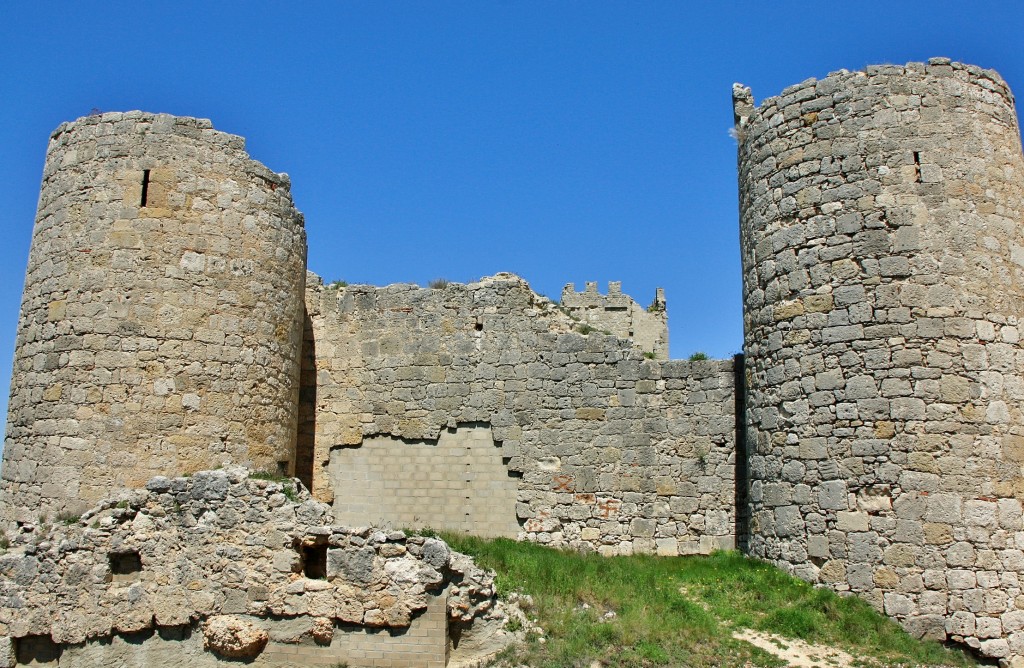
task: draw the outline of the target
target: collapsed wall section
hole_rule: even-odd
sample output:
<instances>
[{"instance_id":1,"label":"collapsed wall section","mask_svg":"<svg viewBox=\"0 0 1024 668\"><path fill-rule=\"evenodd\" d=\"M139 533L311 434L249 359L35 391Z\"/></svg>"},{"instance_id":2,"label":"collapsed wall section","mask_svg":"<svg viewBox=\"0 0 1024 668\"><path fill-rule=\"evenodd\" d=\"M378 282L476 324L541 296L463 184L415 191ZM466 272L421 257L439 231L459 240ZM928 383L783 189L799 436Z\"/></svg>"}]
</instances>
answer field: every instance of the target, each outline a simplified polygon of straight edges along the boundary
<instances>
[{"instance_id":1,"label":"collapsed wall section","mask_svg":"<svg viewBox=\"0 0 1024 668\"><path fill-rule=\"evenodd\" d=\"M296 425L305 243L302 215L292 206L287 175L275 174L245 154L243 138L215 131L206 120L131 112L96 115L59 126L50 140L27 271L15 353L0 496L0 520L34 521L41 512L78 512L113 490L140 486L153 475L185 473L233 462L271 471L291 472Z\"/></svg>"},{"instance_id":2,"label":"collapsed wall section","mask_svg":"<svg viewBox=\"0 0 1024 668\"><path fill-rule=\"evenodd\" d=\"M996 73L935 58L929 62L837 73L794 86L755 107L749 89L734 88L739 152L751 511L750 552L835 589L857 593L919 635L960 640L994 657L1024 654L1024 607L1019 578L1024 572L1021 502L1024 492L1024 360L1018 321L1024 301L1024 176L1019 129L1010 92Z\"/></svg>"},{"instance_id":3,"label":"collapsed wall section","mask_svg":"<svg viewBox=\"0 0 1024 668\"><path fill-rule=\"evenodd\" d=\"M468 638L482 632L499 649L513 637L502 630L508 617L493 588L493 574L478 568L469 557L451 551L442 540L394 532L332 525L329 506L315 501L291 480L272 481L254 477L240 466L175 478L155 477L143 489L121 492L78 517L53 525L25 525L8 535L11 545L0 557L0 665L125 666L180 665L212 666L245 664L263 667L352 664L443 668L452 650L448 631L450 622Z\"/></svg>"},{"instance_id":4,"label":"collapsed wall section","mask_svg":"<svg viewBox=\"0 0 1024 668\"><path fill-rule=\"evenodd\" d=\"M362 504L369 516L401 526L412 519L425 526L473 517L484 517L471 530L614 554L644 552L677 555L734 546L735 400L732 361L662 361L649 359L630 341L585 328L550 301L535 294L523 280L507 273L473 283L428 290L414 286L326 286L307 280L307 307L313 360L306 376L317 384L302 390L308 450L314 494L335 504L335 512L354 522ZM455 462L450 469L422 452L475 430L488 435L473 446L478 468ZM426 513L430 503L451 493L461 501L453 517ZM419 517L405 515L417 496L424 499ZM371 476L352 489L351 482L356 474Z\"/></svg>"}]
</instances>

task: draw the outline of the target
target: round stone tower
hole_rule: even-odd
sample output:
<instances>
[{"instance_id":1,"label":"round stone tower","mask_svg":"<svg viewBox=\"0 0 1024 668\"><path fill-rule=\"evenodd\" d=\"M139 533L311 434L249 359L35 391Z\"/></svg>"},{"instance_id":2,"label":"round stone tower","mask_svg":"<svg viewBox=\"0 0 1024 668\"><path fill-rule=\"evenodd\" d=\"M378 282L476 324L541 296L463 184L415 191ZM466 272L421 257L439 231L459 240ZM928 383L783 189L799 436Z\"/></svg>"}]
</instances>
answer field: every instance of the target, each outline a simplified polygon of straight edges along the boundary
<instances>
[{"instance_id":1,"label":"round stone tower","mask_svg":"<svg viewBox=\"0 0 1024 668\"><path fill-rule=\"evenodd\" d=\"M18 332L0 491L0 520L34 521L41 513L76 513L113 489L137 486L155 474L182 474L231 462L284 473L293 470L306 247L303 219L291 201L288 176L274 173L247 156L242 138L213 130L210 121L132 112L95 115L58 127L50 140L28 266Z\"/></svg>"},{"instance_id":2,"label":"round stone tower","mask_svg":"<svg viewBox=\"0 0 1024 668\"><path fill-rule=\"evenodd\" d=\"M860 594L915 633L964 641L991 656L1024 653L1024 599L1017 575L1024 575L1021 500L1024 496L1024 350L1019 316L1024 308L1024 162L1012 95L997 73L940 59L836 74L795 85L755 107L749 88L735 86L734 97L739 152L749 467L750 553L788 568L805 579Z\"/></svg>"}]
</instances>

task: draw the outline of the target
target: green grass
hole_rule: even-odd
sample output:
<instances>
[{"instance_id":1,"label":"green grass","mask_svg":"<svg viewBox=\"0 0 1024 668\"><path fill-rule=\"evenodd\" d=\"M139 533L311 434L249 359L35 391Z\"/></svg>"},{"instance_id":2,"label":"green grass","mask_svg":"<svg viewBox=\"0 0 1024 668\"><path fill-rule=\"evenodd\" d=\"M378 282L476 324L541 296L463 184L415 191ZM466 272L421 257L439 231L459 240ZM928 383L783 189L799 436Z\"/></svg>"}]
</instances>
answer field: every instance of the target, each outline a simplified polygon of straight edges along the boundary
<instances>
[{"instance_id":1,"label":"green grass","mask_svg":"<svg viewBox=\"0 0 1024 668\"><path fill-rule=\"evenodd\" d=\"M298 496L293 479L285 475L262 470L250 472L249 477L253 479L263 480L280 483L282 486L282 492L289 501L294 502L298 500Z\"/></svg>"},{"instance_id":2,"label":"green grass","mask_svg":"<svg viewBox=\"0 0 1024 668\"><path fill-rule=\"evenodd\" d=\"M931 665L976 666L967 655L950 651L937 644L916 641L861 600L840 597L827 590L817 589L766 564L729 551L705 557L665 558L642 556L608 558L560 551L505 539L485 540L446 532L441 536L456 550L473 555L480 565L495 570L499 596L517 591L531 596L535 605L525 613L545 631L544 643L535 635L508 655L509 664L537 667L586 667L598 660L606 666L783 666L780 660L748 644L732 638L732 632L746 627L843 649L858 657L865 657L869 666Z\"/></svg>"},{"instance_id":3,"label":"green grass","mask_svg":"<svg viewBox=\"0 0 1024 668\"><path fill-rule=\"evenodd\" d=\"M76 524L80 521L81 515L72 513L67 511L62 511L57 513L55 520L68 526Z\"/></svg>"}]
</instances>

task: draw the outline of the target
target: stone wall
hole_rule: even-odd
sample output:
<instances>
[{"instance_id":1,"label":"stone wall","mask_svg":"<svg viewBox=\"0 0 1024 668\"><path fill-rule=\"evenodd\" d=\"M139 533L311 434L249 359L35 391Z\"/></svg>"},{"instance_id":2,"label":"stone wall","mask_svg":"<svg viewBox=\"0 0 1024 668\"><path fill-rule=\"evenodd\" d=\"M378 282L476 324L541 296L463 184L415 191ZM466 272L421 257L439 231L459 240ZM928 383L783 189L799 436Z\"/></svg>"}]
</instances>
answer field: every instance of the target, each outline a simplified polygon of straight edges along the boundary
<instances>
[{"instance_id":1,"label":"stone wall","mask_svg":"<svg viewBox=\"0 0 1024 668\"><path fill-rule=\"evenodd\" d=\"M315 501L292 481L275 482L251 477L246 469L230 468L173 479L154 477L145 488L110 498L80 517L52 526L23 525L0 560L0 667L20 663L74 665L179 665L183 659L198 665L217 665L225 659L243 659L261 666L293 665L297 661L330 665L350 661L359 665L444 666L448 657L448 620L460 625L467 636L490 621L502 628L506 614L497 606L491 576L438 540L378 530L331 525L329 506ZM489 628L488 633L497 643L501 634Z\"/></svg>"},{"instance_id":2,"label":"stone wall","mask_svg":"<svg viewBox=\"0 0 1024 668\"><path fill-rule=\"evenodd\" d=\"M132 112L97 115L59 126L50 140L27 272L17 338L0 493L0 520L34 521L41 512L79 512L113 490L140 486L154 474L174 475L234 462L288 474L292 468L296 424L305 240L302 217L291 204L288 176L274 173L247 157L243 139L213 130L209 121Z\"/></svg>"},{"instance_id":3,"label":"stone wall","mask_svg":"<svg viewBox=\"0 0 1024 668\"><path fill-rule=\"evenodd\" d=\"M620 281L610 281L607 295L600 295L595 282L587 282L583 293L576 292L574 284L564 286L560 304L565 312L594 329L607 331L620 338L632 340L642 351L653 354L655 358L665 360L669 358L668 328L665 296L662 288L657 288L654 300L645 308L623 293Z\"/></svg>"},{"instance_id":4,"label":"stone wall","mask_svg":"<svg viewBox=\"0 0 1024 668\"><path fill-rule=\"evenodd\" d=\"M511 519L519 520L518 536L548 544L600 551L604 554L705 552L734 545L735 401L732 361L661 361L648 358L629 341L594 330L584 336L576 331L579 323L516 276L503 274L474 283L427 290L413 285L326 287L313 279L307 280L307 306L313 350L304 377L316 380L315 388L303 387L305 425L309 457L314 493L348 519L357 508L395 526L467 521L489 533L515 534ZM444 451L444 443L472 425L490 437L473 446L480 460L454 470L422 453ZM459 502L454 517L426 512L446 497Z\"/></svg>"},{"instance_id":5,"label":"stone wall","mask_svg":"<svg viewBox=\"0 0 1024 668\"><path fill-rule=\"evenodd\" d=\"M1018 321L1024 299L1024 163L1012 95L996 73L935 58L929 62L837 73L798 84L755 107L749 89L734 88L739 149L751 512L750 553L782 565L806 579L860 595L917 634L962 641L992 657L1024 654L1024 597L1019 580L1024 571L1022 517L1024 442L1024 361Z\"/></svg>"},{"instance_id":6,"label":"stone wall","mask_svg":"<svg viewBox=\"0 0 1024 668\"><path fill-rule=\"evenodd\" d=\"M244 665L256 668L289 668L315 666L334 668L342 664L364 668L442 668L447 665L449 648L445 596L429 596L426 610L401 631L348 625L336 625L330 640L317 641L310 634L315 622L308 618L262 618L243 615L232 617L267 633L268 640L258 656L244 660ZM204 648L204 636L199 624L122 634L74 645L58 645L47 636L32 636L20 639L12 646L15 659L12 665L48 666L64 668L93 668L97 666L117 666L121 668L176 668L183 665L193 668L219 668L238 664L240 660L223 657Z\"/></svg>"}]
</instances>

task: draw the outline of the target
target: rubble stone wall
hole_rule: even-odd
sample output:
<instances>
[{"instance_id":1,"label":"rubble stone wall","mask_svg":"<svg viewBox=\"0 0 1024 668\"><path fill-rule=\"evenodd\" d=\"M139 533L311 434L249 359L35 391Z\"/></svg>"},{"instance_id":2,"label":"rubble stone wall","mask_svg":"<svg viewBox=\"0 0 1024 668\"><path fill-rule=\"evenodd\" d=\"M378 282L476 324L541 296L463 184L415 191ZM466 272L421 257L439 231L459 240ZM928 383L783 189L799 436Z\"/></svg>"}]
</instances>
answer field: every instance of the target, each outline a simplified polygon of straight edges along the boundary
<instances>
[{"instance_id":1,"label":"rubble stone wall","mask_svg":"<svg viewBox=\"0 0 1024 668\"><path fill-rule=\"evenodd\" d=\"M1019 317L1024 301L1024 163L1012 96L1003 81L993 72L936 58L928 62L839 73L798 84L755 107L749 89L734 88L739 149L751 516L749 550L807 579L860 595L917 634L962 641L994 658L1024 654L1024 538L1020 500L1024 497L1024 364Z\"/></svg>"},{"instance_id":2,"label":"rubble stone wall","mask_svg":"<svg viewBox=\"0 0 1024 668\"><path fill-rule=\"evenodd\" d=\"M310 443L313 492L345 517L356 505L393 515L379 518L396 527L410 521L411 498L444 498L437 486L455 485L460 504L455 513L477 515L470 506L490 504L500 518L500 533L515 533L509 517L519 521L518 536L548 544L596 550L604 554L653 553L679 555L735 545L735 399L732 361L662 361L648 358L630 341L596 331L578 334L578 322L513 275L503 274L469 284L426 289L411 285L326 287L313 278L307 281L307 308L316 357L306 378L316 378L315 391L304 386L303 397L316 405L302 410L315 421L302 427L315 436ZM420 453L461 432L468 425L488 426L495 445L475 445L492 473L461 479L465 467L431 473ZM352 489L354 471L369 472L389 485L374 485L369 477ZM434 520L422 512L416 519L427 526ZM489 514L482 524L492 534Z\"/></svg>"},{"instance_id":3,"label":"rubble stone wall","mask_svg":"<svg viewBox=\"0 0 1024 668\"><path fill-rule=\"evenodd\" d=\"M296 427L302 302L306 248L302 217L291 203L288 176L274 173L247 157L243 138L215 131L207 120L130 112L95 115L59 126L50 140L27 272L16 345L0 495L0 520L34 521L41 512L80 512L113 490L138 487L155 474L175 475L235 462L270 471L291 472Z\"/></svg>"},{"instance_id":4,"label":"rubble stone wall","mask_svg":"<svg viewBox=\"0 0 1024 668\"><path fill-rule=\"evenodd\" d=\"M176 478L154 477L145 488L111 497L81 516L55 525L22 525L0 560L0 666L28 663L45 665L60 658L60 665L161 665L191 657L200 665L216 665L226 658L255 660L254 665L287 665L309 660L313 663L375 665L385 653L394 666L445 666L448 620L471 630L492 620L500 628L506 619L495 597L492 575L477 568L468 557L452 552L443 541L396 532L332 525L329 507L314 500L292 481L275 482L251 477L245 468L229 468Z\"/></svg>"},{"instance_id":5,"label":"rubble stone wall","mask_svg":"<svg viewBox=\"0 0 1024 668\"><path fill-rule=\"evenodd\" d=\"M336 624L330 641L319 643L307 634L313 624L310 619L296 618L271 619L245 616L237 617L265 631L270 636L264 648L256 657L245 660L245 665L255 668L294 668L298 666L328 666L350 665L371 668L444 668L447 664L448 642L445 597L430 596L426 611L411 621L409 627L398 632L386 629ZM204 648L204 637L198 625L122 634L74 645L57 645L46 636L31 636L14 642L15 665L56 666L63 668L92 668L96 666L118 666L122 668L176 668L183 665L196 668L221 668L226 665L237 665L237 661L225 659Z\"/></svg>"}]
</instances>

